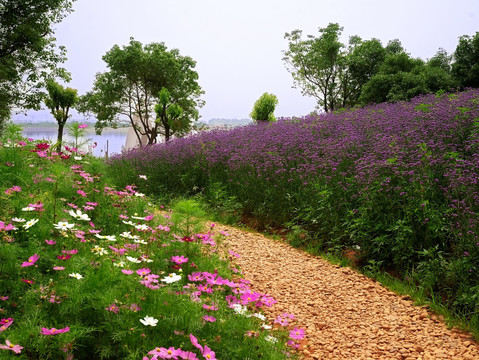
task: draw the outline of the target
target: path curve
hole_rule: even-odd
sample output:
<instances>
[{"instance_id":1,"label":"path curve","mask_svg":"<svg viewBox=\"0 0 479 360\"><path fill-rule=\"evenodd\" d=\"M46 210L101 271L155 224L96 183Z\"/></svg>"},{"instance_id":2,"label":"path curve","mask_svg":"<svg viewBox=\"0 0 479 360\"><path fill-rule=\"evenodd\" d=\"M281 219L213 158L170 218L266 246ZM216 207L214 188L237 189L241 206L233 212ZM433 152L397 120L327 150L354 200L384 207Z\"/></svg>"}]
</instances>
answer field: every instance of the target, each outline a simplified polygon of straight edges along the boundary
<instances>
[{"instance_id":1,"label":"path curve","mask_svg":"<svg viewBox=\"0 0 479 360\"><path fill-rule=\"evenodd\" d=\"M265 311L271 320L285 311L294 314L298 320L301 327L305 328L308 342L302 350L305 359L333 359L384 360L388 359L411 360L441 359L462 360L479 359L479 347L472 337L457 330L450 330L424 307L413 306L407 296L400 296L384 288L377 282L349 268L340 267L292 247L285 243L267 238L260 234L248 232L218 224L216 230L226 231L229 235L227 239L229 249L240 254L240 258L234 260L240 267L245 278L251 281L253 290L273 296L279 302L270 309Z\"/></svg>"}]
</instances>

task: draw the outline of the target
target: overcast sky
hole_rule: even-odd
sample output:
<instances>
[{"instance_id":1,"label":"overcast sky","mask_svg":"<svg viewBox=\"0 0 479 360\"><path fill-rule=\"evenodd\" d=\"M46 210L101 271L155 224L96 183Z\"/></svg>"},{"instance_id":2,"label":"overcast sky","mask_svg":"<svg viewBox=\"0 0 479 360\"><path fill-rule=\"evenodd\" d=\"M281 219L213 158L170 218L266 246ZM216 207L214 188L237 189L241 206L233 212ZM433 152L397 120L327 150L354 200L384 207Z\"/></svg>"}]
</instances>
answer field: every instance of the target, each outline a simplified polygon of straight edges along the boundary
<instances>
[{"instance_id":1,"label":"overcast sky","mask_svg":"<svg viewBox=\"0 0 479 360\"><path fill-rule=\"evenodd\" d=\"M313 98L303 97L298 89L292 89L293 81L282 60L282 51L288 49L284 34L295 29L302 29L304 34L318 35L318 28L336 22L343 26L342 42L346 44L350 36L358 35L363 39L379 38L385 46L389 40L397 38L413 57L430 58L442 47L449 53L454 52L460 35L474 35L479 29L479 0L274 0L77 0L74 4L74 12L56 26L57 45L66 45L69 61L64 65L73 76L69 86L78 89L81 95L92 89L95 73L108 70L101 58L114 44L127 45L131 36L144 44L163 41L167 47L179 49L181 55L189 56L196 60L200 86L205 92L203 98L207 103L200 111L203 120L214 118L248 118L254 103L259 96L265 92L273 93L278 97L279 103L275 112L275 116L300 116L313 111L316 103Z\"/></svg>"}]
</instances>

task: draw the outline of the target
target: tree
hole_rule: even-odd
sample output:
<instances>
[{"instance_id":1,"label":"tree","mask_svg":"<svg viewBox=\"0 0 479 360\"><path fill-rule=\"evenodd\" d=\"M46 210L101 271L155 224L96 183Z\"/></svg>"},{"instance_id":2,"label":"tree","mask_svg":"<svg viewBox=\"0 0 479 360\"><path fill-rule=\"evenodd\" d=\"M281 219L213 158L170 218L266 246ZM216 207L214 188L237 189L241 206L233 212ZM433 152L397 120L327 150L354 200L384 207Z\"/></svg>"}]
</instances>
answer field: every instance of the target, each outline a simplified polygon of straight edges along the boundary
<instances>
[{"instance_id":1,"label":"tree","mask_svg":"<svg viewBox=\"0 0 479 360\"><path fill-rule=\"evenodd\" d=\"M9 118L13 109L19 109L32 108L39 109L45 84L45 79L49 77L56 77L68 79L68 73L58 65L66 60L66 53L64 48L60 47L58 52L55 45L52 26L60 21L72 11L72 0L0 0L0 125Z\"/></svg>"},{"instance_id":2,"label":"tree","mask_svg":"<svg viewBox=\"0 0 479 360\"><path fill-rule=\"evenodd\" d=\"M179 105L171 102L171 97L169 92L166 88L162 88L158 95L159 103L155 105L155 110L157 117L155 124L154 133L159 133L165 137L165 141L169 141L171 136L188 128L189 128L189 122L187 118L182 118L183 110ZM161 133L161 127L163 131Z\"/></svg>"},{"instance_id":3,"label":"tree","mask_svg":"<svg viewBox=\"0 0 479 360\"><path fill-rule=\"evenodd\" d=\"M318 106L323 108L325 112L333 111L336 107L344 107L349 99L342 96L344 93L344 84L341 84L341 75L345 73L346 69L345 55L343 51L344 45L338 40L343 28L336 24L331 23L325 28L319 28L320 35L316 38L310 34L306 40L302 40L302 30L296 30L285 34L285 39L289 40L288 50L284 52L284 60L288 69L292 74L294 81L294 87L299 87L302 91L303 95L314 96L318 101Z\"/></svg>"},{"instance_id":4,"label":"tree","mask_svg":"<svg viewBox=\"0 0 479 360\"><path fill-rule=\"evenodd\" d=\"M65 124L69 117L70 117L69 110L74 107L78 100L77 91L76 89L69 88L65 88L53 80L48 80L46 86L48 94L44 101L46 106L51 110L51 112L58 124L57 147L57 152L61 151L63 136L63 132Z\"/></svg>"},{"instance_id":5,"label":"tree","mask_svg":"<svg viewBox=\"0 0 479 360\"><path fill-rule=\"evenodd\" d=\"M362 88L372 77L378 73L380 65L382 64L386 55L386 50L378 39L374 39L363 41L358 37L352 37L350 40L350 50L347 56L347 61L348 71L351 77L350 87L352 91L350 105L353 106L357 104Z\"/></svg>"},{"instance_id":6,"label":"tree","mask_svg":"<svg viewBox=\"0 0 479 360\"><path fill-rule=\"evenodd\" d=\"M144 46L139 42L131 38L129 44L121 48L116 44L102 57L109 69L107 72L97 74L93 90L83 97L80 108L81 112L93 112L97 118L96 129L99 134L105 126L109 126L122 119L127 119L132 125L141 146L157 142L157 136L161 134L169 138L172 134L171 130L178 135L186 133L199 116L198 109L204 104L200 97L203 93L198 83L198 75L194 68L197 64L192 58L180 55L177 49L168 50L164 43L152 43ZM158 104L164 106L165 113L164 117L157 121L157 114L154 107ZM174 120L175 125L166 130L172 116L176 116ZM168 93L163 92L164 98L160 99L161 89L166 89ZM147 136L146 144L142 140L142 136ZM165 116L170 116L169 121ZM175 126L181 123L180 127Z\"/></svg>"},{"instance_id":7,"label":"tree","mask_svg":"<svg viewBox=\"0 0 479 360\"><path fill-rule=\"evenodd\" d=\"M255 103L252 111L250 115L252 119L258 122L272 122L276 120L274 115L274 111L278 101L277 97L274 94L264 93Z\"/></svg>"},{"instance_id":8,"label":"tree","mask_svg":"<svg viewBox=\"0 0 479 360\"><path fill-rule=\"evenodd\" d=\"M447 54L443 51L439 50L437 54L427 63L418 58L412 58L402 47L398 40L394 40L389 42L385 49L386 53L383 61L379 66L377 73L369 79L369 81L362 86L361 93L359 100L361 104L376 103L388 101L393 101L408 100L420 94L433 93L442 90L447 91L452 89L456 85L447 69Z\"/></svg>"},{"instance_id":9,"label":"tree","mask_svg":"<svg viewBox=\"0 0 479 360\"><path fill-rule=\"evenodd\" d=\"M454 53L454 62L452 65L452 72L454 77L462 87L479 87L479 32L475 32L477 33L472 37L464 35L459 38L459 42Z\"/></svg>"}]
</instances>

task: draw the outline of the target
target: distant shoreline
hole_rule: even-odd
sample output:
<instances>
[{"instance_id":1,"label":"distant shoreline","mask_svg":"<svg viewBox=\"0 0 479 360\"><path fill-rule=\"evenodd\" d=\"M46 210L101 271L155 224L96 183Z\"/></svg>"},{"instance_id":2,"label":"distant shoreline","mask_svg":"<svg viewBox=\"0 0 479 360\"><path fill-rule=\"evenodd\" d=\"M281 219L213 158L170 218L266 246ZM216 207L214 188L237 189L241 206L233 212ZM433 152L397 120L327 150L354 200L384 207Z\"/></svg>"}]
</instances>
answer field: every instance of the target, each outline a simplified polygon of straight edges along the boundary
<instances>
[{"instance_id":1,"label":"distant shoreline","mask_svg":"<svg viewBox=\"0 0 479 360\"><path fill-rule=\"evenodd\" d=\"M24 132L25 131L32 132L53 131L57 132L57 126L40 126L33 124L32 124L28 126L24 126L23 124L18 124L22 126ZM124 127L126 128L116 128L118 129L111 128L107 128L103 129L103 132L107 132L126 133L128 132L128 127ZM86 133L89 134L94 134L95 131L94 127L88 127L90 128L86 128ZM65 134L69 131L66 129L63 130Z\"/></svg>"}]
</instances>

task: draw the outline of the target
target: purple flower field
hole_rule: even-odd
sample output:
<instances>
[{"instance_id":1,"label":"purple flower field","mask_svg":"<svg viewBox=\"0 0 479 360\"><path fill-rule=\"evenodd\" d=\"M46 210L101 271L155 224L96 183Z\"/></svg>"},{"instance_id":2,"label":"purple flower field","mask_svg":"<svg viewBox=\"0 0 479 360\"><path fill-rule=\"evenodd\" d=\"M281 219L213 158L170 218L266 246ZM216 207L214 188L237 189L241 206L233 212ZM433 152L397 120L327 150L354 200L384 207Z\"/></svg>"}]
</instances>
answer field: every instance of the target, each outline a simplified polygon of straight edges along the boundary
<instances>
[{"instance_id":1,"label":"purple flower field","mask_svg":"<svg viewBox=\"0 0 479 360\"><path fill-rule=\"evenodd\" d=\"M211 201L228 204L235 203L242 213L252 215L264 224L299 229L309 232L308 245L321 250L341 251L353 247L357 249L362 263L410 274L429 291L439 292L442 298L461 309L474 309L479 288L479 241L478 236L479 189L478 182L479 158L479 90L473 89L459 93L421 96L408 102L388 103L334 113L279 119L277 123L252 125L230 130L206 132L190 137L127 152L110 160L111 172L131 184L141 173L148 176L148 187L140 190L160 196L183 196L201 193Z\"/></svg>"}]
</instances>

